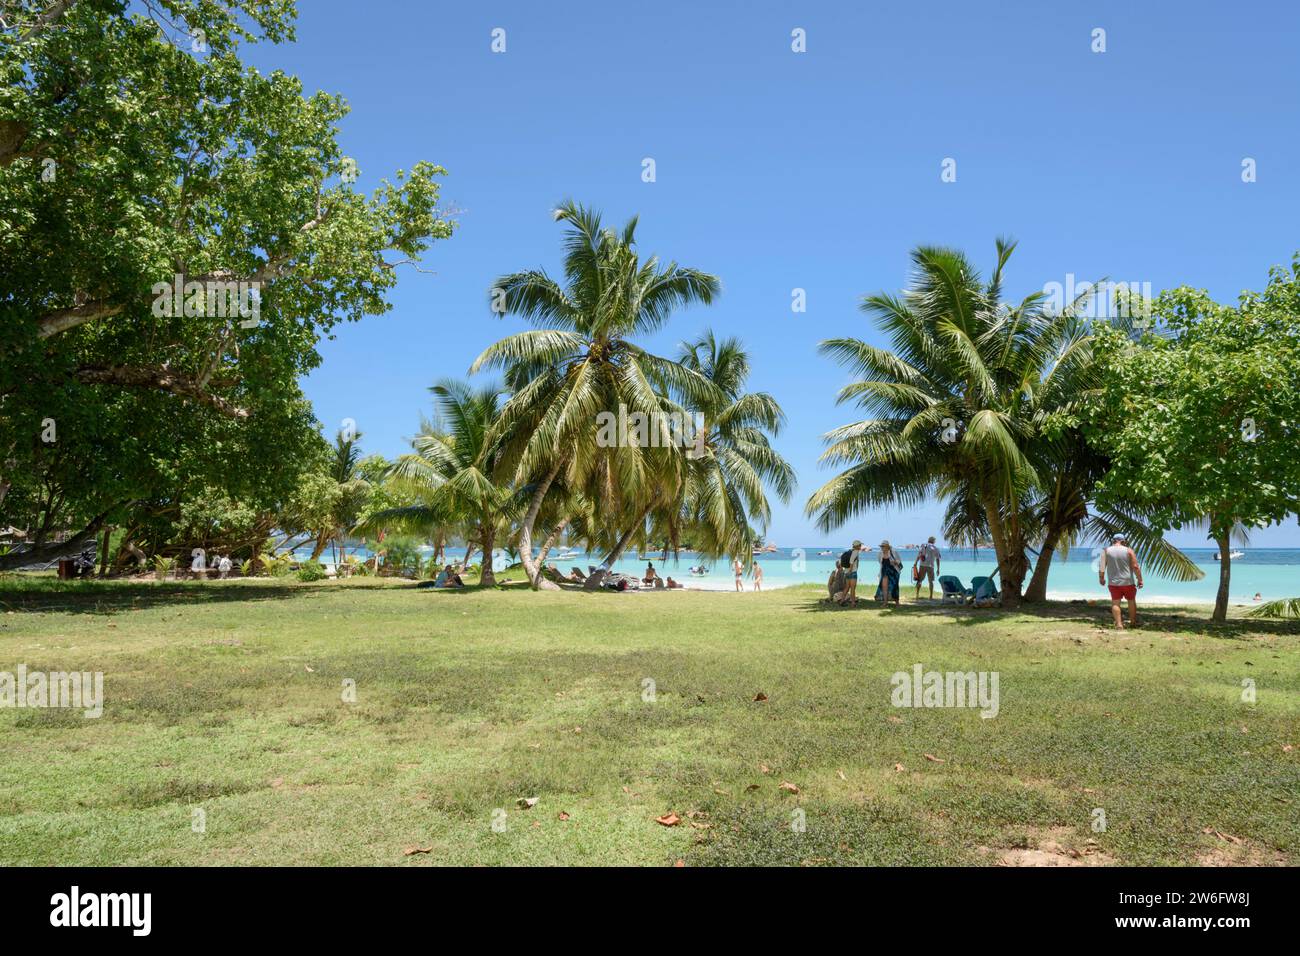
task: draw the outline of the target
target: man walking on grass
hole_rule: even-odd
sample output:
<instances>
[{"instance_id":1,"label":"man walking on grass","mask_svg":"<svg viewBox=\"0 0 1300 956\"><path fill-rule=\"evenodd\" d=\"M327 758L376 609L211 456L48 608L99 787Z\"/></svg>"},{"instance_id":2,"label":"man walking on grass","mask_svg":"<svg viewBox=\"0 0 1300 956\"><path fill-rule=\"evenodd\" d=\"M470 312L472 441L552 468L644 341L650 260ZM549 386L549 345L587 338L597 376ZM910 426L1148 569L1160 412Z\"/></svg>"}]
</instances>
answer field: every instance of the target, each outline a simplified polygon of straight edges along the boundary
<instances>
[{"instance_id":1,"label":"man walking on grass","mask_svg":"<svg viewBox=\"0 0 1300 956\"><path fill-rule=\"evenodd\" d=\"M1099 565L1099 582L1105 586L1108 577L1112 611L1116 629L1124 629L1121 601L1128 600L1129 626L1134 627L1138 625L1136 603L1137 589L1144 586L1142 571L1135 553L1128 545L1124 535L1115 535L1111 546L1103 551Z\"/></svg>"},{"instance_id":2,"label":"man walking on grass","mask_svg":"<svg viewBox=\"0 0 1300 956\"><path fill-rule=\"evenodd\" d=\"M915 598L919 600L919 596L922 580L928 578L929 590L929 599L933 601L933 591L936 576L939 572L941 561L941 555L935 543L935 536L930 536L927 543L920 548L914 567L916 591Z\"/></svg>"}]
</instances>

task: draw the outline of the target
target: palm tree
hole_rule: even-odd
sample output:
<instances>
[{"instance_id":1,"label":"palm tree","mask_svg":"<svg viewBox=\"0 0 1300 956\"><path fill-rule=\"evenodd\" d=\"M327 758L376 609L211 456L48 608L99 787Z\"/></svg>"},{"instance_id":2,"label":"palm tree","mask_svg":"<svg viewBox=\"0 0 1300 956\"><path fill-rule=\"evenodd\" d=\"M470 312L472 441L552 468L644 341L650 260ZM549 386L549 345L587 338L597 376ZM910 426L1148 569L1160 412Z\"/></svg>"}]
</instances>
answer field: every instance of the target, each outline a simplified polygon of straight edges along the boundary
<instances>
[{"instance_id":1,"label":"palm tree","mask_svg":"<svg viewBox=\"0 0 1300 956\"><path fill-rule=\"evenodd\" d=\"M319 528L310 561L316 561L331 541L344 535L355 522L365 506L372 488L359 467L361 462L360 433L339 431L328 470L328 476L333 485L328 509Z\"/></svg>"},{"instance_id":2,"label":"palm tree","mask_svg":"<svg viewBox=\"0 0 1300 956\"><path fill-rule=\"evenodd\" d=\"M695 342L682 342L677 362L711 382L717 394L709 401L693 409L703 418L702 432L689 458L688 479L682 497L683 523L700 553L712 557L731 555L750 561L752 543L763 539L751 533L751 522L766 528L771 516L765 489L770 487L782 502L789 502L796 481L792 467L772 448L767 434L778 435L786 417L772 395L743 391L750 370L749 355L735 337L719 341L709 329ZM677 542L677 526L657 539Z\"/></svg>"},{"instance_id":3,"label":"palm tree","mask_svg":"<svg viewBox=\"0 0 1300 956\"><path fill-rule=\"evenodd\" d=\"M1092 293L1087 291L1054 315L1045 308L1045 294L1034 293L1012 306L1002 300L1002 276L1015 244L998 239L996 265L986 285L960 252L924 246L913 251L914 278L901 298L883 294L866 297L862 310L875 318L891 341L893 352L851 338L824 342L821 350L851 367L862 379L841 390L840 401L853 400L876 416L832 431L822 460L849 467L812 495L807 509L827 532L869 507L888 504L915 505L934 494L947 501L943 532L949 541L970 543L991 538L996 553L1005 607L1018 605L1028 566L1026 551L1035 543L1042 550L1025 600L1044 599L1053 551L1080 540L1097 540L1121 530L1156 571L1184 579L1200 576L1194 564L1147 527L1138 514L1116 509L1097 511L1090 500L1107 462L1088 447L1073 417L1096 384L1092 329L1079 313Z\"/></svg>"},{"instance_id":4,"label":"palm tree","mask_svg":"<svg viewBox=\"0 0 1300 956\"><path fill-rule=\"evenodd\" d=\"M911 253L915 275L901 298L883 293L866 297L861 310L874 317L893 345L892 353L855 339L831 339L820 350L852 368L862 378L840 390L839 401L854 401L874 416L830 432L822 461L850 466L812 495L806 509L826 533L868 508L886 504L916 505L932 494L980 507L997 555L1004 605L1016 606L1027 569L1027 532L1018 503L1039 478L1024 450L1034 430L1030 415L1045 343L1060 333L1040 307L1044 296L1036 292L1012 307L1002 300L1002 275L1015 244L998 239L996 265L989 283L984 283L960 251L922 246Z\"/></svg>"},{"instance_id":5,"label":"palm tree","mask_svg":"<svg viewBox=\"0 0 1300 956\"><path fill-rule=\"evenodd\" d=\"M400 456L390 467L387 480L398 490L416 496L416 503L373 512L358 530L372 531L391 525L422 535L433 529L459 524L465 528L467 543L482 550L480 585L495 585L492 561L495 540L515 512L513 491L494 482L493 475L501 447L492 430L500 415L502 390L494 385L476 388L456 379L443 379L431 387L438 413L438 428L425 423L420 433L411 441L413 452Z\"/></svg>"},{"instance_id":6,"label":"palm tree","mask_svg":"<svg viewBox=\"0 0 1300 956\"><path fill-rule=\"evenodd\" d=\"M530 499L519 526L519 551L533 588L554 588L543 579L533 554L533 530L546 495L563 470L568 487L600 502L613 527L633 533L657 502L671 498L683 455L675 448L603 447L598 438L598 414L663 412L669 388L705 400L712 386L701 376L639 347L631 338L659 329L676 309L698 302L708 304L720 293L718 278L653 256L642 263L635 250L635 216L619 232L603 227L598 214L569 200L556 210L555 219L566 224L563 286L541 269L501 276L490 296L497 314L516 314L537 328L509 336L487 348L470 369L503 368L512 394L495 429L504 442L503 473L526 489ZM620 551L628 538L622 536L611 545L611 555Z\"/></svg>"}]
</instances>

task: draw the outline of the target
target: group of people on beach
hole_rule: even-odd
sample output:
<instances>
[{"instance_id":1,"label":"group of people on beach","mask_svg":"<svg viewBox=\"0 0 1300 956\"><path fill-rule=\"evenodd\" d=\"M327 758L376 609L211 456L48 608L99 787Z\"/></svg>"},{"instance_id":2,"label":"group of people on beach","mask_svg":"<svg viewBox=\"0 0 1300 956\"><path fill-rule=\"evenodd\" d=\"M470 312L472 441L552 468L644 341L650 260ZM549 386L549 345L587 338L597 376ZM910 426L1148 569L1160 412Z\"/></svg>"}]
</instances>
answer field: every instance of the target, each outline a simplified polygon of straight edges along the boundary
<instances>
[{"instance_id":1,"label":"group of people on beach","mask_svg":"<svg viewBox=\"0 0 1300 956\"><path fill-rule=\"evenodd\" d=\"M875 600L882 603L900 604L900 576L904 562L898 552L886 538L879 544L879 570ZM837 570L843 572L843 588L832 596L841 605L856 606L858 599L857 591L860 572L859 562L864 549L863 541L855 540L850 549L844 552L837 563ZM930 536L927 542L921 546L913 563L912 576L915 586L915 597L919 599L922 582L928 582L929 596L933 600L935 580L941 566L941 555L934 536Z\"/></svg>"},{"instance_id":2,"label":"group of people on beach","mask_svg":"<svg viewBox=\"0 0 1300 956\"><path fill-rule=\"evenodd\" d=\"M1101 552L1098 563L1099 584L1109 589L1113 619L1116 629L1125 629L1122 604L1128 602L1128 627L1138 626L1136 599L1137 591L1144 586L1143 573L1136 554L1123 534L1115 534L1111 544ZM879 546L879 572L875 601L899 605L899 580L904 561L886 538ZM843 553L837 563L836 574L842 574L842 588L833 591L831 599L843 606L856 606L858 600L859 562L864 546L860 540L855 540L851 548ZM912 575L915 586L915 597L919 600L922 583L928 583L930 599L934 598L934 584L941 568L941 555L933 535L919 550L913 564ZM739 589L739 562L737 562L737 580Z\"/></svg>"}]
</instances>

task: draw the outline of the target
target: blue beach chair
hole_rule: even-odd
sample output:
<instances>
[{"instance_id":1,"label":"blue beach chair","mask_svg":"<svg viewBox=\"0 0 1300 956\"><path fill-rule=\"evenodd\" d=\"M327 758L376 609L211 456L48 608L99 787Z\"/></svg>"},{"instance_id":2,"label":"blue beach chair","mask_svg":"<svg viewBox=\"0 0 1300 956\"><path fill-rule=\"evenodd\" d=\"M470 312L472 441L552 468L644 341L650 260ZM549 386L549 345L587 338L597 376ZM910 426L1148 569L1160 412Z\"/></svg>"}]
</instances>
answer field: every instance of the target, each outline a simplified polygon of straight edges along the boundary
<instances>
[{"instance_id":1,"label":"blue beach chair","mask_svg":"<svg viewBox=\"0 0 1300 956\"><path fill-rule=\"evenodd\" d=\"M942 591L941 603L948 604L948 603L963 604L972 596L972 592L963 585L959 578L953 575L943 575L938 578Z\"/></svg>"},{"instance_id":2,"label":"blue beach chair","mask_svg":"<svg viewBox=\"0 0 1300 956\"><path fill-rule=\"evenodd\" d=\"M1000 594L993 580L989 577L972 577L971 594L971 600L976 603L982 600L1000 600Z\"/></svg>"}]
</instances>

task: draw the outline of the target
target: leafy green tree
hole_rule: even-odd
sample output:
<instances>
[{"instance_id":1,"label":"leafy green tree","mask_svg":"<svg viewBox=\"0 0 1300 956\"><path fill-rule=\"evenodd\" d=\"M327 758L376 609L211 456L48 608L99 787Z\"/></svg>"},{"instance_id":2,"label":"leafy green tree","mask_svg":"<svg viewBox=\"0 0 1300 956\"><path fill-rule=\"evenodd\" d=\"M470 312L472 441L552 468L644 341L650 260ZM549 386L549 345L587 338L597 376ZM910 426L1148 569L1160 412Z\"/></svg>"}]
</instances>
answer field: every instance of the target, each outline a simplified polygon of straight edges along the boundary
<instances>
[{"instance_id":1,"label":"leafy green tree","mask_svg":"<svg viewBox=\"0 0 1300 956\"><path fill-rule=\"evenodd\" d=\"M1233 531L1279 523L1300 512L1300 259L1297 255L1290 269L1274 268L1264 292L1244 292L1236 306L1218 305L1206 292L1185 288L1165 292L1156 300L1155 313L1166 334L1147 336L1134 346L1107 332L1097 351L1106 356L1104 386L1090 412L1088 439L1110 458L1110 469L1100 483L1099 499L1142 509L1159 529L1203 526L1220 550L1220 575L1213 620L1224 622L1228 609Z\"/></svg>"},{"instance_id":2,"label":"leafy green tree","mask_svg":"<svg viewBox=\"0 0 1300 956\"><path fill-rule=\"evenodd\" d=\"M154 0L138 5L119 0L22 0L0 4L0 434L0 503L19 484L59 504L52 523L80 538L178 486L169 463L182 460L199 474L226 473L227 457L238 456L262 469L308 445L316 428L296 383L321 360L316 345L337 323L383 312L402 265L417 262L432 241L451 235L452 225L437 209L439 167L421 162L365 195L354 188L355 166L338 147L338 124L348 111L343 99L323 92L304 97L300 81L279 71L264 75L239 61L241 44L292 39L294 8L290 0ZM39 436L47 419L58 423L62 471ZM233 497L246 489L229 485L218 489Z\"/></svg>"},{"instance_id":3,"label":"leafy green tree","mask_svg":"<svg viewBox=\"0 0 1300 956\"><path fill-rule=\"evenodd\" d=\"M670 388L702 404L709 399L714 387L702 376L670 360L649 353L631 339L658 330L679 307L711 303L721 289L717 277L672 262L662 265L656 256L641 262L635 247L636 217L618 231L603 227L599 214L570 201L555 211L556 219L567 224L563 286L541 269L502 276L490 292L490 305L498 315L518 315L538 328L505 337L482 352L470 370L503 368L512 394L497 426L505 444L502 466L507 478L526 488L530 499L519 526L519 550L532 587L555 588L543 578L533 552L533 529L548 492L563 469L568 487L600 502L613 536L603 567L607 570L656 506L675 498L684 467L684 449L671 447L609 446L600 440L598 418L603 413L649 416L671 410Z\"/></svg>"}]
</instances>

